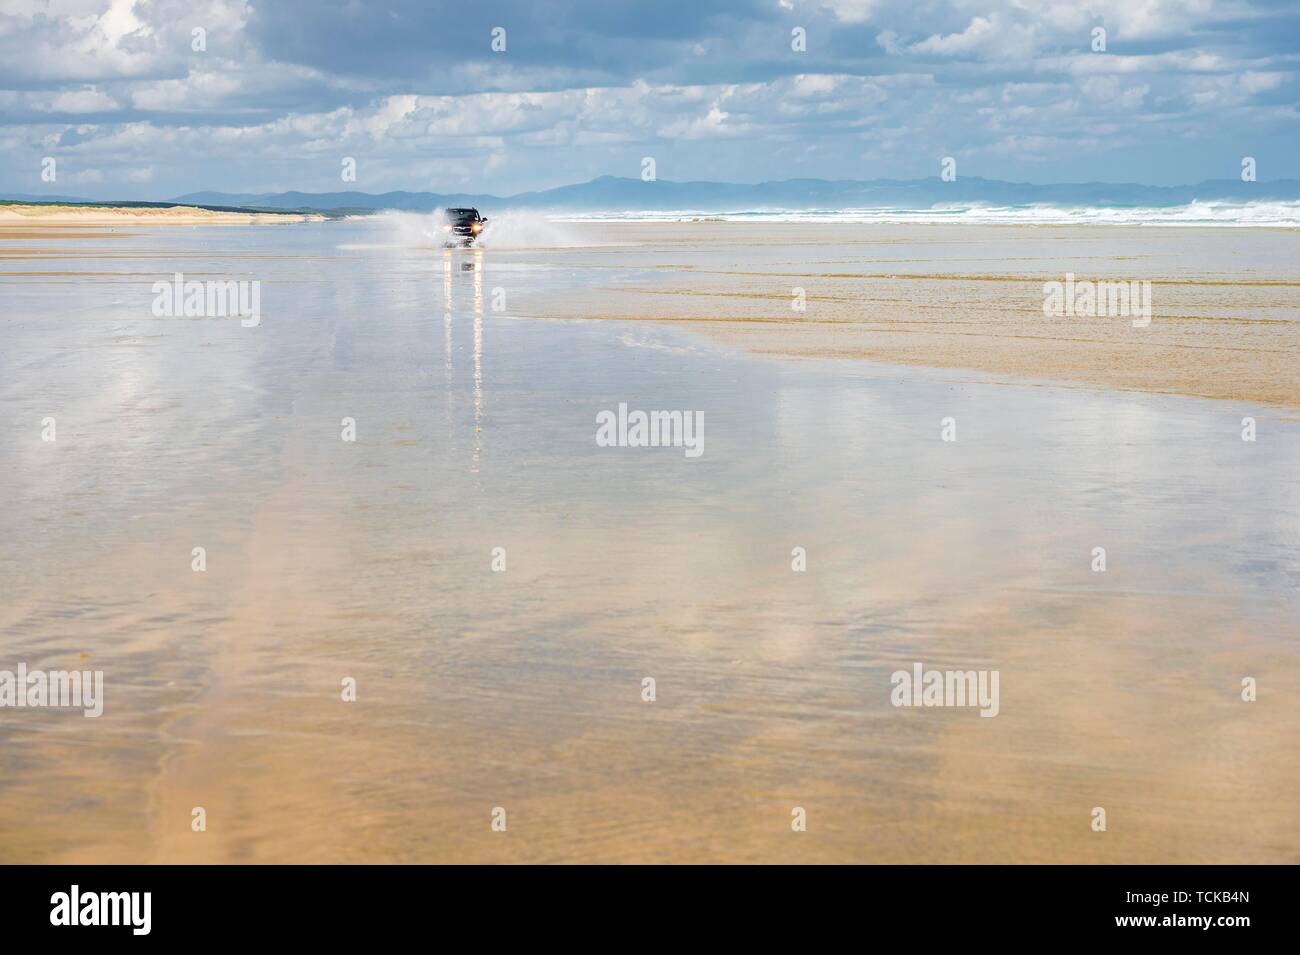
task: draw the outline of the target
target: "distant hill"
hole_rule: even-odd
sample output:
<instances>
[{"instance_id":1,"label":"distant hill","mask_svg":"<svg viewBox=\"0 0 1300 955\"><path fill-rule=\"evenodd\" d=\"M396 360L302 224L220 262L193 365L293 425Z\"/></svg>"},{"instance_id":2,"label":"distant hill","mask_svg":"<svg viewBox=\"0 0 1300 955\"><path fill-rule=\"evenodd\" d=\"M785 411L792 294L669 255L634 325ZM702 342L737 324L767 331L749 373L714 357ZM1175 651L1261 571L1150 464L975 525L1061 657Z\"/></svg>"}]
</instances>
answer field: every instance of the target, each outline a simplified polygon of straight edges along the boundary
<instances>
[{"instance_id":1,"label":"distant hill","mask_svg":"<svg viewBox=\"0 0 1300 955\"><path fill-rule=\"evenodd\" d=\"M1069 207L1174 207L1197 201L1300 200L1300 180L1247 183L1234 179L1212 180L1193 185L1155 186L1126 183L1025 184L971 177L945 182L936 177L912 180L846 180L796 179L748 184L709 182L642 181L638 179L603 176L588 182L503 197L487 194L394 191L380 194L352 191L326 193L286 192L258 194L205 191L186 194L163 203L128 203L136 205L184 204L223 209L251 209L338 214L370 212L383 209L422 211L449 206L475 206L486 212L507 207L599 212L685 210L716 212L749 210L924 209L946 204L985 204L999 206L1051 205ZM2 197L13 202L100 202L66 197L26 195Z\"/></svg>"},{"instance_id":2,"label":"distant hill","mask_svg":"<svg viewBox=\"0 0 1300 955\"><path fill-rule=\"evenodd\" d=\"M0 201L16 203L57 203L82 204L92 201L84 198L59 195L36 195L14 194L5 194L0 197Z\"/></svg>"},{"instance_id":3,"label":"distant hill","mask_svg":"<svg viewBox=\"0 0 1300 955\"><path fill-rule=\"evenodd\" d=\"M177 202L307 210L364 211L387 209L424 211L438 207L465 205L487 210L506 207L600 211L677 210L732 211L747 209L927 208L944 203L977 203L1003 206L1040 204L1072 206L1163 207L1184 205L1197 200L1300 200L1300 180L1248 183L1227 179L1182 186L1151 186L1136 184L1086 183L1037 185L964 176L947 183L936 177L916 180L844 180L798 179L752 184L656 181L606 176L583 183L502 197L486 194L419 192L404 191L373 194L363 192L240 194L200 192L177 197Z\"/></svg>"}]
</instances>

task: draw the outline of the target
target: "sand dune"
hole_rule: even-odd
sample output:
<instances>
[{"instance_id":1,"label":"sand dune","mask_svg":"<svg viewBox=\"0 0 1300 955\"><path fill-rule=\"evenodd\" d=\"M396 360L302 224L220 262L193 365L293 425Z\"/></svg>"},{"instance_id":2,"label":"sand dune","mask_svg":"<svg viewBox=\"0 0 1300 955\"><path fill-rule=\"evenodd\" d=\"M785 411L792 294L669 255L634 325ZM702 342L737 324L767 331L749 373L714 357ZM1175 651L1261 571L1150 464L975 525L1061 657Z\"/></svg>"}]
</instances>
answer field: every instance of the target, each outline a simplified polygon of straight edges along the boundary
<instances>
[{"instance_id":1,"label":"sand dune","mask_svg":"<svg viewBox=\"0 0 1300 955\"><path fill-rule=\"evenodd\" d=\"M21 238L11 233L15 226L40 227L48 224L69 225L169 224L231 224L282 223L318 220L324 217L308 215L218 211L188 206L153 207L15 204L0 206L0 238Z\"/></svg>"}]
</instances>

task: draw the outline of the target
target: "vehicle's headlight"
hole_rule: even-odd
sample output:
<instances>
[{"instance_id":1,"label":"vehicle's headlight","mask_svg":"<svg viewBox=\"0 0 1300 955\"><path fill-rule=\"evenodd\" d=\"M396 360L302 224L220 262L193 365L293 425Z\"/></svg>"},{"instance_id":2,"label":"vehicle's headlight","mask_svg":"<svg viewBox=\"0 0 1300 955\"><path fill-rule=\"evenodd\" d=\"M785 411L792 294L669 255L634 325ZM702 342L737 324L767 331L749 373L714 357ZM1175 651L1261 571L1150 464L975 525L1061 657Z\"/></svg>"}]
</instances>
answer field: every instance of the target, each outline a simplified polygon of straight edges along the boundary
<instances>
[{"instance_id":1,"label":"vehicle's headlight","mask_svg":"<svg viewBox=\"0 0 1300 955\"><path fill-rule=\"evenodd\" d=\"M452 228L452 226L448 224L447 225L443 225L442 228L444 232L450 232Z\"/></svg>"},{"instance_id":2,"label":"vehicle's headlight","mask_svg":"<svg viewBox=\"0 0 1300 955\"><path fill-rule=\"evenodd\" d=\"M474 223L471 227L473 232L477 233L481 231L482 227L481 223Z\"/></svg>"}]
</instances>

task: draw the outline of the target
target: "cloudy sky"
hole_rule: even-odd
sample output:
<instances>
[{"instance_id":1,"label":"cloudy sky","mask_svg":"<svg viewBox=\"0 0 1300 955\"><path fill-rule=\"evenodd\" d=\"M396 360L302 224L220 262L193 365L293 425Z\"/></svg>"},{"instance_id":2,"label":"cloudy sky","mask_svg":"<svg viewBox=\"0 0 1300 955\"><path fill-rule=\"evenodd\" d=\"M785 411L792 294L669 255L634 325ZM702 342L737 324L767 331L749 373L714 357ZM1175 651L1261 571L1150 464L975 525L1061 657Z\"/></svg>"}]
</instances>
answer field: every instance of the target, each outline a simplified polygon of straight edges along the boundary
<instances>
[{"instance_id":1,"label":"cloudy sky","mask_svg":"<svg viewBox=\"0 0 1300 955\"><path fill-rule=\"evenodd\" d=\"M960 175L1040 182L1099 180L1171 184L1238 176L1242 156L1256 157L1260 179L1300 178L1300 5L1291 0L716 0L394 0L0 0L0 192L160 199L191 191L467 190L507 194L610 175L638 176L643 156L654 156L660 179L911 178L937 175L941 156L955 156ZM356 183L341 181L343 157L356 158ZM44 157L55 158L56 183L41 181ZM806 33L806 52L791 49L795 27ZM1105 28L1106 52L1092 51L1097 26ZM491 49L496 27L504 28L505 51Z\"/></svg>"}]
</instances>

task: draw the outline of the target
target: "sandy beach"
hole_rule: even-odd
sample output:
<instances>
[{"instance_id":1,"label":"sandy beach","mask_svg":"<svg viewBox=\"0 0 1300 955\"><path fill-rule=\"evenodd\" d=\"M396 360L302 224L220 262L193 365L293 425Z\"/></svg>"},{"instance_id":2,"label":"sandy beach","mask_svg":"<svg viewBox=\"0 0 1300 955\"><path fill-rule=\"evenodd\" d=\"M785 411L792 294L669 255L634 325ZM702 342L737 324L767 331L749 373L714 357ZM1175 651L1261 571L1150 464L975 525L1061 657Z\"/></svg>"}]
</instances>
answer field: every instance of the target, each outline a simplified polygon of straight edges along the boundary
<instances>
[{"instance_id":1,"label":"sandy beach","mask_svg":"<svg viewBox=\"0 0 1300 955\"><path fill-rule=\"evenodd\" d=\"M309 214L221 211L189 206L154 207L0 203L0 238L40 238L49 236L48 230L66 226L78 226L96 229L106 226L173 225L242 225L321 221L323 217Z\"/></svg>"},{"instance_id":2,"label":"sandy beach","mask_svg":"<svg viewBox=\"0 0 1300 955\"><path fill-rule=\"evenodd\" d=\"M601 278L616 251L592 258L592 287L563 301L546 301L544 313L573 317L688 322L716 339L756 352L784 356L857 358L888 363L981 371L1014 380L1054 380L1101 388L1253 401L1295 407L1300 403L1300 234L1291 229L1231 229L1207 227L791 224L689 222L685 223L612 223L601 226L597 241L650 247L661 254L651 262L641 256L618 282ZM1043 314L1044 282L1063 281L1067 272L1082 280L1151 282L1152 324L1138 329L1125 317L1048 317ZM793 311L796 289L803 289L805 308Z\"/></svg>"},{"instance_id":3,"label":"sandy beach","mask_svg":"<svg viewBox=\"0 0 1300 955\"><path fill-rule=\"evenodd\" d=\"M590 280L558 297L539 289L520 288L526 310L538 317L679 322L724 343L772 356L854 358L892 364L971 370L1019 381L1071 382L1090 387L1300 406L1300 230L1273 228L1009 225L879 225L689 221L677 223L561 223L546 227L533 249L543 258L564 251L567 267L584 270ZM121 226L287 224L321 217L209 211L186 206L169 209L0 206L0 240L112 237ZM1064 281L1067 272L1080 280L1149 282L1153 314L1143 328L1124 316L1044 316L1044 284ZM29 246L0 244L0 259L30 257ZM500 248L503 256L518 252L508 236ZM56 256L59 249L42 242L41 251Z\"/></svg>"},{"instance_id":4,"label":"sandy beach","mask_svg":"<svg viewBox=\"0 0 1300 955\"><path fill-rule=\"evenodd\" d=\"M1297 613L1300 425L1295 419L1300 236L1286 230L526 222L504 227L475 250L445 250L387 219L163 229L175 217L135 216L127 224L74 220L38 233L0 218L0 454L0 666L102 669L107 690L101 718L49 708L0 711L0 862L1293 862L1300 858ZM892 705L891 675L914 664L1001 672L1000 713ZM1045 318L1043 287L1064 275L1152 282L1152 320ZM596 415L621 404L702 412L705 452L597 445ZM180 272L199 280L260 282L261 322L156 314L154 286ZM1242 678L1258 680L1259 702L1242 702ZM807 811L808 831L791 835L792 808ZM1259 440L1241 441L1243 417L1258 420ZM494 809L509 811L508 832L489 828ZM1090 828L1096 806L1110 814L1107 832Z\"/></svg>"}]
</instances>

